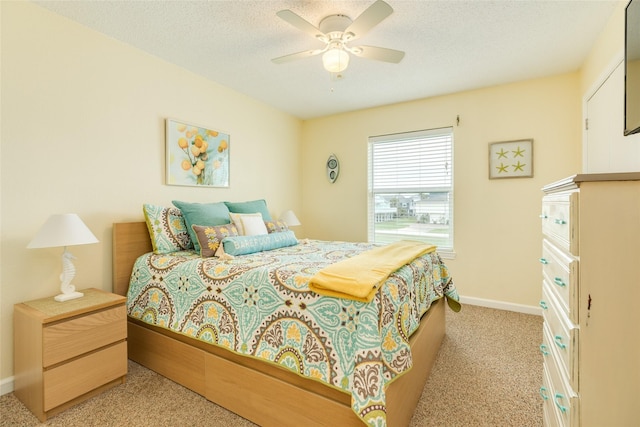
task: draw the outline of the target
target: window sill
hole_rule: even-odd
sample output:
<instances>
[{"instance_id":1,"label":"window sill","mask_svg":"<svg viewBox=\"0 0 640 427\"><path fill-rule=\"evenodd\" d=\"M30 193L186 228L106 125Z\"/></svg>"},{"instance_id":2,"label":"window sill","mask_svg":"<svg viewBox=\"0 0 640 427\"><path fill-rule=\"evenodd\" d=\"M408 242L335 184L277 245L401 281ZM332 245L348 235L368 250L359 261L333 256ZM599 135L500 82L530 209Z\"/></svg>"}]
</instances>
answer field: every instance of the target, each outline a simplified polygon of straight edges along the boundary
<instances>
[{"instance_id":1,"label":"window sill","mask_svg":"<svg viewBox=\"0 0 640 427\"><path fill-rule=\"evenodd\" d=\"M456 254L455 251L451 250L442 250L444 251L438 250L436 248L436 250L443 260L444 259L449 259L453 260L456 258Z\"/></svg>"}]
</instances>

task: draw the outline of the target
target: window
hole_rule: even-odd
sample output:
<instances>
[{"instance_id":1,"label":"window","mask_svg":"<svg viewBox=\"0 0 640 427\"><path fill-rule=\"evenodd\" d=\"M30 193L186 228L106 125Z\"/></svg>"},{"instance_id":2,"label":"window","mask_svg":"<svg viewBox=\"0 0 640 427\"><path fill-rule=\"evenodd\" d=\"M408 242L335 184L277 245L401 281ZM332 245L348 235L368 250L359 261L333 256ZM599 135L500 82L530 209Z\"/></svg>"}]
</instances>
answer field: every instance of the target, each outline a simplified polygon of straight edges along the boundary
<instances>
[{"instance_id":1,"label":"window","mask_svg":"<svg viewBox=\"0 0 640 427\"><path fill-rule=\"evenodd\" d=\"M437 245L440 253L453 252L453 163L452 158L453 132L452 128L437 129L371 137L369 139L369 206L368 224L369 242L388 243L404 239L420 240Z\"/></svg>"}]
</instances>

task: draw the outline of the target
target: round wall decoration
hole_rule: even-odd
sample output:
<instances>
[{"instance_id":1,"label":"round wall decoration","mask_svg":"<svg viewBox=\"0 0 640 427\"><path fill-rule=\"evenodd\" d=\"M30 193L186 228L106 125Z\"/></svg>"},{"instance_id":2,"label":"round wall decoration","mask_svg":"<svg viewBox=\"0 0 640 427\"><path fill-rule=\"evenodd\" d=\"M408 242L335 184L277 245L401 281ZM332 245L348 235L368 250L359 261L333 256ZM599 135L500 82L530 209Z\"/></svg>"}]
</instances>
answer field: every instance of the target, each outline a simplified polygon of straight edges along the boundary
<instances>
[{"instance_id":1,"label":"round wall decoration","mask_svg":"<svg viewBox=\"0 0 640 427\"><path fill-rule=\"evenodd\" d=\"M334 154L331 154L328 159L326 164L327 170L327 176L330 182L333 183L337 180L339 173L339 162L337 158Z\"/></svg>"}]
</instances>

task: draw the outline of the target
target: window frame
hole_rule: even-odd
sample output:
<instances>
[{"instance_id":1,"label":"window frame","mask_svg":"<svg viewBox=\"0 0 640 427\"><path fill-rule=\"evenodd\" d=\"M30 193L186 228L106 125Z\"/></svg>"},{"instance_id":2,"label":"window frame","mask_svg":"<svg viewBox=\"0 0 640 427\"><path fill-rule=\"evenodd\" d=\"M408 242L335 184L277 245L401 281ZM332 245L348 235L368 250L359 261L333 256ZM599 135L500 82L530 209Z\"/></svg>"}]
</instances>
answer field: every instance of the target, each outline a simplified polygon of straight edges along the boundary
<instances>
[{"instance_id":1,"label":"window frame","mask_svg":"<svg viewBox=\"0 0 640 427\"><path fill-rule=\"evenodd\" d=\"M376 211L376 195L398 193L396 194L445 193L449 196L445 202L448 213L448 225L449 237L447 241L448 245L440 245L437 252L444 258L455 258L454 243L454 191L455 187L454 178L454 136L453 127L437 128L368 137L368 161L367 165L368 185L368 206L367 219L368 241L375 242L376 223L375 219ZM443 137L448 138L449 146L445 150L449 152L444 154L449 156L445 168L447 172L442 174L443 179L446 174L451 184L444 182L436 183L441 185L433 185L409 187L402 186L392 187L374 188L374 160L375 146L379 144L409 143L421 140L428 140L432 138L440 139Z\"/></svg>"}]
</instances>

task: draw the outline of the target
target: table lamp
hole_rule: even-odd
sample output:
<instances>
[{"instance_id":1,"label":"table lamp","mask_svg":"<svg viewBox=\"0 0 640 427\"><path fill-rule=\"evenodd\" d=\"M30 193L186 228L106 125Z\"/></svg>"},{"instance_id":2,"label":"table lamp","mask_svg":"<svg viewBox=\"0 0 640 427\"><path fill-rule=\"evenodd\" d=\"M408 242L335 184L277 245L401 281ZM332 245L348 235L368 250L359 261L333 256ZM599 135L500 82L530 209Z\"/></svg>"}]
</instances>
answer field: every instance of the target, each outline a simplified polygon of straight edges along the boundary
<instances>
[{"instance_id":1,"label":"table lamp","mask_svg":"<svg viewBox=\"0 0 640 427\"><path fill-rule=\"evenodd\" d=\"M71 284L75 274L75 268L71 260L75 258L71 253L67 251L67 246L97 243L98 240L80 218L77 214L57 214L49 217L26 248L37 248L64 247L62 258L62 272L60 276L61 284L61 294L57 295L54 300L61 302L81 297L85 294L75 291L75 286Z\"/></svg>"},{"instance_id":2,"label":"table lamp","mask_svg":"<svg viewBox=\"0 0 640 427\"><path fill-rule=\"evenodd\" d=\"M300 221L298 219L295 214L292 210L287 210L280 216L280 220L287 224L287 226L296 226L301 225Z\"/></svg>"}]
</instances>

